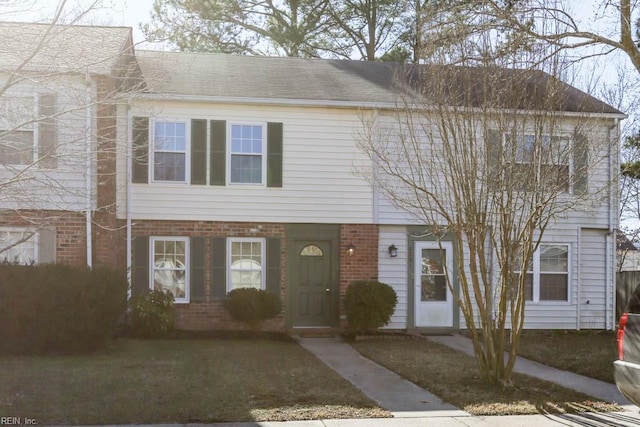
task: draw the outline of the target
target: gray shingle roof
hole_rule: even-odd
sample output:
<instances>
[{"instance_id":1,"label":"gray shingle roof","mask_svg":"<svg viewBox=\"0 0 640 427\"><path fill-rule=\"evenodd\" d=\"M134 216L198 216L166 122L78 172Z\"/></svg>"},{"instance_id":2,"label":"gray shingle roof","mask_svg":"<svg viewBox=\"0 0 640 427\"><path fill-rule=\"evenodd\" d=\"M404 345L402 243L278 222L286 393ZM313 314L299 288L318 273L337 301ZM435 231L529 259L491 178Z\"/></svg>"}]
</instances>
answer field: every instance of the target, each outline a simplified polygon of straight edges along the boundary
<instances>
[{"instance_id":1,"label":"gray shingle roof","mask_svg":"<svg viewBox=\"0 0 640 427\"><path fill-rule=\"evenodd\" d=\"M137 50L136 56L148 88L147 93L175 95L317 101L339 101L357 104L401 102L402 98L414 98L420 92L428 102L440 96L446 97L448 103L461 103L462 94L470 94L472 103L477 107L490 98L493 106L503 108L530 109L549 109L548 104L541 104L550 84L558 81L543 72L503 69L496 69L488 83L478 80L488 75L473 68L398 64L393 63L275 57L263 57L204 53L147 51ZM618 110L567 84L558 82L553 110L594 113L622 114ZM437 93L433 91L436 74L446 76L448 89Z\"/></svg>"},{"instance_id":2,"label":"gray shingle roof","mask_svg":"<svg viewBox=\"0 0 640 427\"><path fill-rule=\"evenodd\" d=\"M98 74L110 74L118 63L121 54L131 47L131 27L103 27L97 26L53 25L34 23L6 22L0 22L0 70L11 71L22 65L26 61L25 71L52 72L86 72Z\"/></svg>"}]
</instances>

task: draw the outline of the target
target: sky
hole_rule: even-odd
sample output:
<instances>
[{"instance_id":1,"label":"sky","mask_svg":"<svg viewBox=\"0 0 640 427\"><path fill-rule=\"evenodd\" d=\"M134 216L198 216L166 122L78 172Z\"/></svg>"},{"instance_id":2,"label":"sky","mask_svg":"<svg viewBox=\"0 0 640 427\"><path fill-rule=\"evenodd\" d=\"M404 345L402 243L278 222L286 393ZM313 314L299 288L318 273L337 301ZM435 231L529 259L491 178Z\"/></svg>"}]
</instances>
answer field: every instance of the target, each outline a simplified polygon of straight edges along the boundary
<instances>
[{"instance_id":1,"label":"sky","mask_svg":"<svg viewBox=\"0 0 640 427\"><path fill-rule=\"evenodd\" d=\"M128 26L133 28L134 43L140 43L144 41L144 35L139 29L139 22L150 22L150 13L154 0L99 0L100 6L93 9L91 14L83 19L82 24L122 26ZM51 19L60 0L0 0L0 20L17 21L37 21ZM71 13L86 9L95 0L68 0L65 9Z\"/></svg>"},{"instance_id":2,"label":"sky","mask_svg":"<svg viewBox=\"0 0 640 427\"><path fill-rule=\"evenodd\" d=\"M132 27L134 41L138 48L162 50L168 48L160 44L154 44L144 43L144 36L139 27L140 23L150 22L150 14L154 0L97 0L102 5L94 10L81 22L85 24L124 26ZM61 0L0 0L0 20L33 21L50 19ZM597 86L602 87L604 83L612 84L617 81L616 67L621 64L629 68L630 62L622 55L610 55L604 60L600 60L596 63L592 61L583 64L579 73L579 80L569 82L602 98L597 91L590 87L594 72L598 75ZM603 10L601 5L608 3L608 0L563 0L572 10L573 15L577 20L588 24L584 27L597 32L602 31L606 33L610 27L614 32L618 27L611 21L604 18L594 21L592 17L612 12L613 8ZM86 9L94 0L66 0L67 4L65 8L71 12ZM638 76L637 71L632 70L629 76ZM636 110L635 106L630 106L629 110Z\"/></svg>"}]
</instances>

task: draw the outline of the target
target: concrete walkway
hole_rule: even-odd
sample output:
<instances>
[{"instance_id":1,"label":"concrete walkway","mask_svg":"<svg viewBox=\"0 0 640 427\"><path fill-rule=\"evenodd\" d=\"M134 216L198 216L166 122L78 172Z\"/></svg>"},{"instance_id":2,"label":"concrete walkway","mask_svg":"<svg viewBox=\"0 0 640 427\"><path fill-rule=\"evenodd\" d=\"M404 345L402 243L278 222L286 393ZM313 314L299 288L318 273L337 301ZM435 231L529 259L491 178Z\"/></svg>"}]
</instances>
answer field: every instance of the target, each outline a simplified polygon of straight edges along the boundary
<instances>
[{"instance_id":1,"label":"concrete walkway","mask_svg":"<svg viewBox=\"0 0 640 427\"><path fill-rule=\"evenodd\" d=\"M298 338L300 344L382 407L390 411L394 417L404 417L408 418L423 417L469 417L469 414L443 401L435 395L408 381L391 371L362 356L349 345L336 338Z\"/></svg>"},{"instance_id":2,"label":"concrete walkway","mask_svg":"<svg viewBox=\"0 0 640 427\"><path fill-rule=\"evenodd\" d=\"M569 372L557 369L523 358L519 357L514 367L514 371L554 383L566 388L572 389L593 397L606 401L616 403L626 408L638 409L625 399L620 393L615 385ZM451 335L449 336L430 336L426 337L428 340L442 344L456 350L472 356L474 355L473 347L471 339L458 335Z\"/></svg>"}]
</instances>

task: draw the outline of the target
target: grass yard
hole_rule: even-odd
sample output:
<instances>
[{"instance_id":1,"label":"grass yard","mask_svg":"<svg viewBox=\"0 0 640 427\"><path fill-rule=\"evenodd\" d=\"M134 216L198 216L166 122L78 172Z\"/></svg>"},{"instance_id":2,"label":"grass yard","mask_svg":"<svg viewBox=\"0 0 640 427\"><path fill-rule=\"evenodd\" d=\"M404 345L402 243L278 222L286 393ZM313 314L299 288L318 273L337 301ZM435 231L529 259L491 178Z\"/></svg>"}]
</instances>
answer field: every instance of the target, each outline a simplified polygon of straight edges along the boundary
<instances>
[{"instance_id":1,"label":"grass yard","mask_svg":"<svg viewBox=\"0 0 640 427\"><path fill-rule=\"evenodd\" d=\"M587 376L614 384L613 371L613 362L617 359L616 336L615 331L536 331L528 330L522 332L519 350L519 354L523 357L554 367Z\"/></svg>"},{"instance_id":2,"label":"grass yard","mask_svg":"<svg viewBox=\"0 0 640 427\"><path fill-rule=\"evenodd\" d=\"M295 343L263 340L170 340L144 341L120 339L109 350L94 355L43 357L0 357L0 413L4 417L11 416L35 419L38 424L74 424L201 423L235 421L295 420L329 418L383 417L390 415L335 373Z\"/></svg>"},{"instance_id":3,"label":"grass yard","mask_svg":"<svg viewBox=\"0 0 640 427\"><path fill-rule=\"evenodd\" d=\"M370 340L357 342L352 344L361 354L396 372L402 376L435 394L445 401L475 415L505 415L551 413L572 413L588 411L610 411L618 409L615 405L599 401L577 392L544 381L514 373L514 388L506 391L488 385L480 378L475 359L444 346L422 339L406 340Z\"/></svg>"}]
</instances>

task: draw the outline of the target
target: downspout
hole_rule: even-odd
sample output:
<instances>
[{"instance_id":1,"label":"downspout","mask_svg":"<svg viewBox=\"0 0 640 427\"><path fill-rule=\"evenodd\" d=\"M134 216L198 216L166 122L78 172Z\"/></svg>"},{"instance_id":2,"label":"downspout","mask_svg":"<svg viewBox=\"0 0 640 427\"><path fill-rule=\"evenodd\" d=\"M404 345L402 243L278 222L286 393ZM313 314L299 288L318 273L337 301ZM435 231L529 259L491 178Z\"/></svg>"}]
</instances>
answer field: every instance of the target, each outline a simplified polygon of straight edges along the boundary
<instances>
[{"instance_id":1,"label":"downspout","mask_svg":"<svg viewBox=\"0 0 640 427\"><path fill-rule=\"evenodd\" d=\"M92 242L92 198L93 194L92 187L92 144L93 140L92 113L92 84L88 71L85 76L86 89L86 111L85 115L86 139L85 153L86 167L85 181L86 191L85 221L86 225L86 251L87 267L92 268L93 249Z\"/></svg>"},{"instance_id":2,"label":"downspout","mask_svg":"<svg viewBox=\"0 0 640 427\"><path fill-rule=\"evenodd\" d=\"M616 291L615 276L613 271L615 264L615 249L613 236L617 227L617 221L614 225L614 204L617 200L616 195L617 188L614 184L614 172L617 165L618 161L614 164L614 155L619 156L617 148L613 154L612 149L614 142L616 147L618 146L619 130L619 119L615 117L613 125L608 128L608 133L609 141L608 148L609 160L608 164L609 172L608 176L610 181L609 191L608 232L606 239L607 252L606 261L607 282L611 287L605 294L605 326L607 330L612 330L615 322L612 318L615 314L615 308L610 314L610 305L615 306ZM614 136L611 132L616 131ZM609 294L611 291L611 299Z\"/></svg>"},{"instance_id":3,"label":"downspout","mask_svg":"<svg viewBox=\"0 0 640 427\"><path fill-rule=\"evenodd\" d=\"M127 102L126 125L126 192L126 245L127 279L129 284L128 289L128 299L132 298L131 297L132 271L132 233L131 210L131 193L132 171L133 152L132 147L132 139L133 139L131 123L132 123L132 115L130 105L131 104Z\"/></svg>"},{"instance_id":4,"label":"downspout","mask_svg":"<svg viewBox=\"0 0 640 427\"><path fill-rule=\"evenodd\" d=\"M576 298L576 330L581 330L581 298L580 294L581 274L581 263L582 243L581 238L582 232L582 228L578 226L577 235L577 265Z\"/></svg>"}]
</instances>

